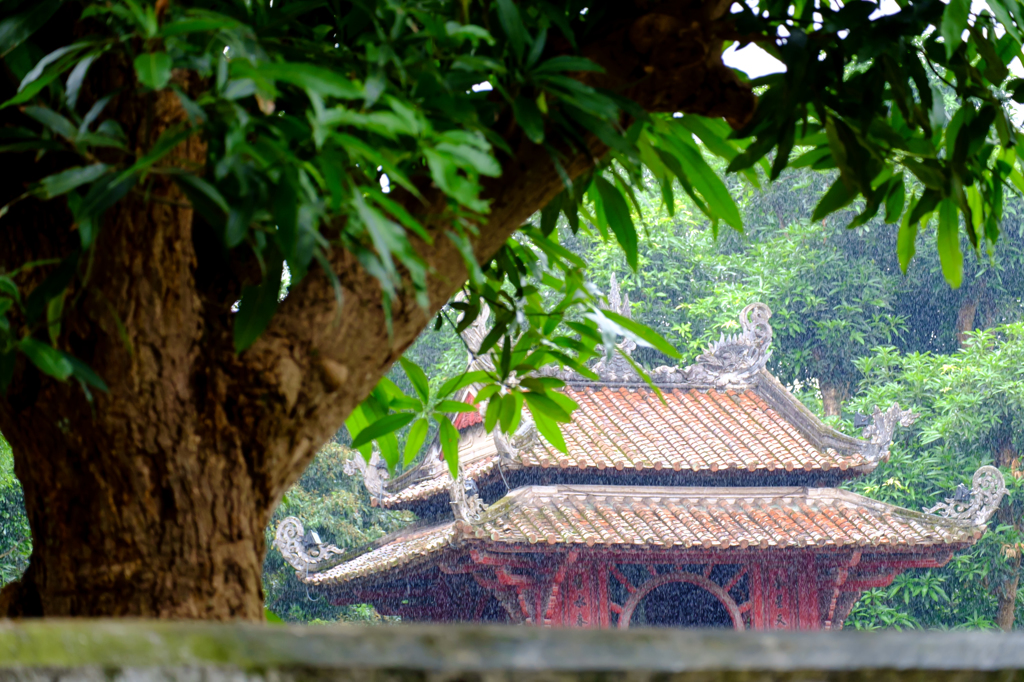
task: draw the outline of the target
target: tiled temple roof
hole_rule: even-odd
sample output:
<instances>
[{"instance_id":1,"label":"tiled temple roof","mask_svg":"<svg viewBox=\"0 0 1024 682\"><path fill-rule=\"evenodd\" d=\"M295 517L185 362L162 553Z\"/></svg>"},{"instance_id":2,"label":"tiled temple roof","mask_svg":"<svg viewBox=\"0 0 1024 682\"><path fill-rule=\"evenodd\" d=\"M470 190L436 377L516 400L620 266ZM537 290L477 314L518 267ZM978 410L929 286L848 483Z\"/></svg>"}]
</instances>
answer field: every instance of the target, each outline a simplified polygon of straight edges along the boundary
<instances>
[{"instance_id":1,"label":"tiled temple roof","mask_svg":"<svg viewBox=\"0 0 1024 682\"><path fill-rule=\"evenodd\" d=\"M872 464L860 451L839 452L833 447L816 448L808 439L770 407L756 390L663 390L664 404L650 388L569 387L563 393L580 405L571 422L561 428L569 452L563 455L544 440L542 446L522 453L521 462L524 466L633 469L666 469L716 472L731 469L776 471L848 469Z\"/></svg>"},{"instance_id":2,"label":"tiled temple roof","mask_svg":"<svg viewBox=\"0 0 1024 682\"><path fill-rule=\"evenodd\" d=\"M406 531L379 542L377 548L328 570L298 575L303 581L319 585L336 585L420 563L448 549L470 543L511 547L537 544L598 546L607 549L636 549L640 548L718 550L818 547L904 548L972 544L985 528L970 521L956 520L904 509L841 490L822 488L703 488L612 486L530 486L519 488L486 509L477 522L451 521L411 532Z\"/></svg>"},{"instance_id":3,"label":"tiled temple roof","mask_svg":"<svg viewBox=\"0 0 1024 682\"><path fill-rule=\"evenodd\" d=\"M847 477L871 471L885 453L868 442L848 437L825 426L763 369L747 388L663 387L664 403L646 384L611 386L592 383L569 383L562 391L580 406L573 414L571 423L561 425L568 453L559 451L535 431L512 442L503 465L505 471L540 469L579 471L689 472L701 474L771 472L831 472ZM429 455L419 470L395 481L373 503L397 509L444 494L452 481L447 466ZM480 481L497 476L498 448L480 424L464 430L460 457L464 476Z\"/></svg>"}]
</instances>

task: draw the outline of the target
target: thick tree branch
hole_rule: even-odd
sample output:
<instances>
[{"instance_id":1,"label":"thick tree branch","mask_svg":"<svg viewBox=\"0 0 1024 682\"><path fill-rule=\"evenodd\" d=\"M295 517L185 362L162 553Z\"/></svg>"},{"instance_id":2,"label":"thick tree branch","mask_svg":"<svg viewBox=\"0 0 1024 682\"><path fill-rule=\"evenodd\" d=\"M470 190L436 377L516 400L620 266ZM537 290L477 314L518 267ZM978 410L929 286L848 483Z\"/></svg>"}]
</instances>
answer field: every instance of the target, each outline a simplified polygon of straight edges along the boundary
<instances>
[{"instance_id":1,"label":"thick tree branch","mask_svg":"<svg viewBox=\"0 0 1024 682\"><path fill-rule=\"evenodd\" d=\"M393 333L389 338L378 284L349 253L337 249L331 262L344 287L344 307L340 320L329 280L321 273L311 273L290 295L263 336L242 358L248 374L262 390L238 392L260 402L239 406L239 410L260 412L258 420L249 415L241 421L258 425L254 441L269 444L259 465L265 483L264 492L272 504L296 480L321 444L329 439L445 303L466 281L468 274L458 250L446 236L444 197L433 191L430 202L416 211L435 237L433 245L419 243L419 251L428 264L430 310L422 310L408 294L393 303ZM585 74L594 85L625 93L648 111L684 111L724 117L736 125L745 122L754 110L754 96L721 61L721 41L710 31L729 3L679 3L660 4L657 13L645 13L639 5L624 5L627 16L609 22L610 32L581 51L607 69L603 75ZM485 184L484 198L491 202L491 211L472 243L479 263L488 261L515 230L563 189L562 184L547 152L513 134L516 156L504 162L502 176ZM588 151L577 151L562 162L572 179L584 173L606 149L596 141ZM271 394L277 409L265 410Z\"/></svg>"}]
</instances>

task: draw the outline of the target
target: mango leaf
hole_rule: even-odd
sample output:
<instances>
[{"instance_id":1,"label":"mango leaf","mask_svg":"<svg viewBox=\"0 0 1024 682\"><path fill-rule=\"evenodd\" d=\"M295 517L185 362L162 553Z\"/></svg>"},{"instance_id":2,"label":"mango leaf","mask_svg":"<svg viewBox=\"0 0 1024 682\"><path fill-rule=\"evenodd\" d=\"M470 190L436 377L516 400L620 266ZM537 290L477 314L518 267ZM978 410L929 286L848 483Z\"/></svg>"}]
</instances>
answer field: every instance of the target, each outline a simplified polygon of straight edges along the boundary
<instances>
[{"instance_id":1,"label":"mango leaf","mask_svg":"<svg viewBox=\"0 0 1024 682\"><path fill-rule=\"evenodd\" d=\"M76 166L42 179L39 184L39 193L42 198L49 199L62 195L82 185L95 181L105 174L109 167L101 162L88 166Z\"/></svg>"},{"instance_id":2,"label":"mango leaf","mask_svg":"<svg viewBox=\"0 0 1024 682\"><path fill-rule=\"evenodd\" d=\"M488 381L489 377L487 373L483 371L474 371L470 372L466 372L445 382L438 391L438 395L442 397L446 397L458 390L474 383L484 382Z\"/></svg>"},{"instance_id":3,"label":"mango leaf","mask_svg":"<svg viewBox=\"0 0 1024 682\"><path fill-rule=\"evenodd\" d=\"M244 287L233 327L234 346L236 353L241 353L253 344L269 323L277 309L283 269L283 259L278 253L274 257L267 258L265 275L261 283Z\"/></svg>"},{"instance_id":4,"label":"mango leaf","mask_svg":"<svg viewBox=\"0 0 1024 682\"><path fill-rule=\"evenodd\" d=\"M950 0L943 11L940 27L940 33L943 39L947 59L951 59L953 54L962 42L962 35L968 24L968 17L971 5L971 0Z\"/></svg>"},{"instance_id":5,"label":"mango leaf","mask_svg":"<svg viewBox=\"0 0 1024 682\"><path fill-rule=\"evenodd\" d=\"M959 238L959 211L953 198L947 197L939 203L938 211L939 215L937 235L937 244L941 267L944 277L953 289L958 289L962 282L963 272L963 256L960 249Z\"/></svg>"},{"instance_id":6,"label":"mango leaf","mask_svg":"<svg viewBox=\"0 0 1024 682\"><path fill-rule=\"evenodd\" d=\"M429 430L429 425L426 419L419 419L412 424L408 433L403 455L403 465L406 466L413 462L424 442Z\"/></svg>"},{"instance_id":7,"label":"mango leaf","mask_svg":"<svg viewBox=\"0 0 1024 682\"><path fill-rule=\"evenodd\" d=\"M68 354L64 354L65 358L69 361L73 369L73 376L84 384L105 392L109 390L108 387L101 377L94 372L90 367L80 360Z\"/></svg>"},{"instance_id":8,"label":"mango leaf","mask_svg":"<svg viewBox=\"0 0 1024 682\"><path fill-rule=\"evenodd\" d=\"M403 412L387 415L369 424L356 435L352 438L352 448L358 448L379 438L398 430L407 425L417 418L415 414Z\"/></svg>"},{"instance_id":9,"label":"mango leaf","mask_svg":"<svg viewBox=\"0 0 1024 682\"><path fill-rule=\"evenodd\" d=\"M258 82L262 80L284 82L314 93L324 98L331 97L342 99L364 99L364 90L346 77L327 68L312 64L295 62L279 63L260 63L257 67L243 60L236 60L231 63L231 74L241 79L250 78Z\"/></svg>"},{"instance_id":10,"label":"mango leaf","mask_svg":"<svg viewBox=\"0 0 1024 682\"><path fill-rule=\"evenodd\" d=\"M64 354L52 346L28 337L18 342L17 346L39 370L48 375L63 381L70 377L74 371L72 364Z\"/></svg>"},{"instance_id":11,"label":"mango leaf","mask_svg":"<svg viewBox=\"0 0 1024 682\"><path fill-rule=\"evenodd\" d=\"M567 448L558 422L554 421L543 414L531 413L534 419L534 422L540 434L554 447L559 451L563 453L567 453Z\"/></svg>"},{"instance_id":12,"label":"mango leaf","mask_svg":"<svg viewBox=\"0 0 1024 682\"><path fill-rule=\"evenodd\" d=\"M625 329L639 341L653 347L672 358L681 359L682 355L658 333L649 327L624 316L609 310L602 310L601 314Z\"/></svg>"},{"instance_id":13,"label":"mango leaf","mask_svg":"<svg viewBox=\"0 0 1024 682\"><path fill-rule=\"evenodd\" d=\"M458 431L446 416L442 416L439 422L440 427L439 438L442 447L442 451L445 461L448 463L450 472L454 479L458 476L458 454L459 435Z\"/></svg>"},{"instance_id":14,"label":"mango leaf","mask_svg":"<svg viewBox=\"0 0 1024 682\"><path fill-rule=\"evenodd\" d=\"M513 110L516 120L529 140L540 145L544 139L544 119L536 103L531 99L520 94L513 102Z\"/></svg>"},{"instance_id":15,"label":"mango leaf","mask_svg":"<svg viewBox=\"0 0 1024 682\"><path fill-rule=\"evenodd\" d=\"M539 393L531 391L527 391L522 394L533 415L543 414L552 419L558 422L567 423L571 422L571 416L563 407L553 400L545 393Z\"/></svg>"},{"instance_id":16,"label":"mango leaf","mask_svg":"<svg viewBox=\"0 0 1024 682\"><path fill-rule=\"evenodd\" d=\"M498 423L499 418L502 413L502 396L498 395L493 395L488 401L484 423L486 432L490 433Z\"/></svg>"},{"instance_id":17,"label":"mango leaf","mask_svg":"<svg viewBox=\"0 0 1024 682\"><path fill-rule=\"evenodd\" d=\"M154 90L163 89L170 81L173 63L171 57L165 52L145 53L138 56L133 63L138 81L143 85Z\"/></svg>"},{"instance_id":18,"label":"mango leaf","mask_svg":"<svg viewBox=\"0 0 1024 682\"><path fill-rule=\"evenodd\" d=\"M443 412L466 413L476 411L476 407L467 403L453 400L443 400L436 404L434 409Z\"/></svg>"},{"instance_id":19,"label":"mango leaf","mask_svg":"<svg viewBox=\"0 0 1024 682\"><path fill-rule=\"evenodd\" d=\"M40 2L34 2L26 3L27 9L24 11L0 21L0 58L4 57L43 26L62 4L61 0L44 0Z\"/></svg>"},{"instance_id":20,"label":"mango leaf","mask_svg":"<svg viewBox=\"0 0 1024 682\"><path fill-rule=\"evenodd\" d=\"M228 203L219 190L205 180L191 173L181 173L174 176L175 180L184 192L195 210L213 226L222 228L230 210Z\"/></svg>"},{"instance_id":21,"label":"mango leaf","mask_svg":"<svg viewBox=\"0 0 1024 682\"><path fill-rule=\"evenodd\" d=\"M584 72L596 72L603 73L604 69L593 61L584 57L569 55L559 55L543 62L533 69L532 73L538 74L547 73L555 73L571 71Z\"/></svg>"},{"instance_id":22,"label":"mango leaf","mask_svg":"<svg viewBox=\"0 0 1024 682\"><path fill-rule=\"evenodd\" d=\"M634 271L637 267L637 252L638 246L636 230L627 204L619 189L602 177L598 176L594 178L603 204L605 216L608 224L625 254L627 262Z\"/></svg>"},{"instance_id":23,"label":"mango leaf","mask_svg":"<svg viewBox=\"0 0 1024 682\"><path fill-rule=\"evenodd\" d=\"M429 382L423 370L415 363L402 356L399 360L402 367L420 398L425 404L429 399L430 393Z\"/></svg>"},{"instance_id":24,"label":"mango leaf","mask_svg":"<svg viewBox=\"0 0 1024 682\"><path fill-rule=\"evenodd\" d=\"M498 17L502 27L507 36L517 60L522 61L528 37L519 12L519 8L513 0L497 0Z\"/></svg>"},{"instance_id":25,"label":"mango leaf","mask_svg":"<svg viewBox=\"0 0 1024 682\"><path fill-rule=\"evenodd\" d=\"M842 177L838 177L826 193L819 201L811 217L811 221L819 221L823 219L827 216L849 204L857 196L849 190Z\"/></svg>"}]
</instances>

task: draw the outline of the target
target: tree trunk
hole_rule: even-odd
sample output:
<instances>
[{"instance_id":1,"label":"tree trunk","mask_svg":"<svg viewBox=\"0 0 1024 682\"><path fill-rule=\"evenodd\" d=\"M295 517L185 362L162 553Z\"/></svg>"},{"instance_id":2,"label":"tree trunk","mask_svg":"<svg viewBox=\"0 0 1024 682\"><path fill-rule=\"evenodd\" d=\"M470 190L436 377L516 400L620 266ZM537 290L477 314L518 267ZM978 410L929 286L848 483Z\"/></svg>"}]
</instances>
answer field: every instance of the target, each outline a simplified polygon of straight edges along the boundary
<instances>
[{"instance_id":1,"label":"tree trunk","mask_svg":"<svg viewBox=\"0 0 1024 682\"><path fill-rule=\"evenodd\" d=\"M995 589L998 605L996 623L1003 631L1012 631L1016 617L1017 594L1019 586L1024 546L1009 547L1004 553L1008 566L1008 577ZM998 437L995 455L995 466L1016 470L1019 463L1018 452L1013 442L1013 434L1007 430ZM1019 502L1015 503L1010 497L1004 499L995 517L1000 524L1015 526L1018 531L1024 528L1024 521L1019 516Z\"/></svg>"},{"instance_id":2,"label":"tree trunk","mask_svg":"<svg viewBox=\"0 0 1024 682\"><path fill-rule=\"evenodd\" d=\"M819 387L821 392L823 404L823 411L826 416L837 416L841 415L842 403L848 396L849 389L847 384L822 381L819 380Z\"/></svg>"},{"instance_id":3,"label":"tree trunk","mask_svg":"<svg viewBox=\"0 0 1024 682\"><path fill-rule=\"evenodd\" d=\"M1015 557L1011 562L1011 576L998 590L997 594L998 600L998 607L996 619L997 626L1001 629L1008 632L1013 630L1016 614L1017 593L1019 585L1021 565L1021 550L1017 548Z\"/></svg>"},{"instance_id":4,"label":"tree trunk","mask_svg":"<svg viewBox=\"0 0 1024 682\"><path fill-rule=\"evenodd\" d=\"M963 301L958 309L956 325L958 344L960 348L964 348L968 339L968 334L975 330L975 321L978 302L976 298L970 297Z\"/></svg>"},{"instance_id":5,"label":"tree trunk","mask_svg":"<svg viewBox=\"0 0 1024 682\"><path fill-rule=\"evenodd\" d=\"M21 581L0 590L0 616L130 616L262 620L261 570L266 522L286 490L430 320L468 278L458 247L444 233L447 201L437 190L425 190L425 202L409 200L407 208L421 217L434 242L415 242L430 271L428 311L405 293L394 299L388 324L378 283L349 252L335 247L329 260L342 285L344 305L339 315L330 278L315 270L295 285L260 339L240 357L233 351L231 308L246 277L246 264L233 254L229 263L208 226L196 223L185 197L167 175L154 174L106 213L97 241L76 270L81 281L66 299L56 345L91 367L110 387L88 399L79 384L46 378L20 356L9 391L0 400L0 430L11 443L33 534L32 563ZM600 83L625 94L649 111L684 111L724 117L740 125L753 112L753 96L720 61L721 43L710 28L729 5L725 2L681 6L680 17L643 16L645 3L623 6L628 18L584 50L607 68ZM491 210L472 243L477 260L484 264L526 220L564 188L547 150L515 135L508 141L512 155L502 156L503 176L482 183ZM6 272L30 260L68 257L80 241L64 206L26 199L4 216L0 236L0 267ZM90 71L110 80L97 92L119 92L107 109L125 131L129 148L143 154L164 129L186 118L173 91L138 96L130 64L108 64ZM658 61L665 55L651 47L657 40L678 40L684 26L689 47L700 41L704 60ZM576 179L607 150L592 139L589 147L561 157L565 174ZM174 150L172 163L199 169L206 165L206 145L193 137ZM30 293L54 268L45 267L19 274L18 286ZM22 190L17 183L0 184L0 205ZM191 93L188 74L174 74L178 85ZM24 168L44 173L29 157Z\"/></svg>"}]
</instances>

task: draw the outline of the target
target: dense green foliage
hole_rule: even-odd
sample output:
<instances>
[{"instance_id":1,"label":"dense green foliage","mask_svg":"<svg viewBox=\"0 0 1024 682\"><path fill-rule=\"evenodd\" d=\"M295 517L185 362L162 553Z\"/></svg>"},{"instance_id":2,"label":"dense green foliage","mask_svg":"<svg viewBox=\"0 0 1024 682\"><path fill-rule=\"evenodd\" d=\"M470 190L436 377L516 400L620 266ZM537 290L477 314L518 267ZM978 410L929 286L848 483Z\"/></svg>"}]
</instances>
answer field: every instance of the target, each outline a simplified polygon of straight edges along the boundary
<instances>
[{"instance_id":1,"label":"dense green foliage","mask_svg":"<svg viewBox=\"0 0 1024 682\"><path fill-rule=\"evenodd\" d=\"M888 463L882 464L870 479L853 485L854 489L872 497L911 508L926 508L951 495L958 482L970 485L970 475L979 465L1001 464L1010 493L979 544L958 556L944 569L906 573L890 587L868 592L850 619L856 627L993 627L997 593L1011 585L1016 593L1016 627L1024 626L1024 589L1019 584L1020 558L1024 545L1024 465L1019 453L1024 449L1024 325L1020 322L974 333L963 350L947 355L899 353L893 348L884 348L856 363L864 376L858 396L851 402L851 409L869 410L873 405L887 405L896 400L922 415L914 426L902 433Z\"/></svg>"},{"instance_id":2,"label":"dense green foliage","mask_svg":"<svg viewBox=\"0 0 1024 682\"><path fill-rule=\"evenodd\" d=\"M704 156L706 150L754 182L758 165L773 179L788 167L839 170L811 214L815 222L864 198L851 225L862 225L879 213L900 226L893 246L905 271L922 227L935 216L940 270L954 288L963 280L962 234L977 252L997 242L1009 184L1024 186L1016 155L1017 134L1006 106L1024 87L1007 69L1024 41L1024 6L1017 0L995 0L975 15L968 0L908 0L887 16L874 3L773 0L751 7L740 4L722 25L698 28L717 38L759 42L786 64L786 72L764 78L757 111L721 106L741 129L734 134L721 120L646 114L647 92L580 54L641 13L628 4L497 0L477 3L428 0L365 3L295 2L150 3L122 0L112 3L12 2L0 27L0 55L18 87L5 104L3 154L35 153L53 160L50 170L0 211L20 202L62 202L81 244L59 262L13 264L0 281L0 385L8 381L15 354L22 353L42 372L103 390L104 380L57 345L67 292L85 283L105 212L132 191L147 197L155 177L175 180L234 263L257 257L261 276L237 275L241 301L234 322L234 346L239 353L253 344L276 312L278 285L285 263L296 283L318 265L337 283L327 255L338 246L352 253L381 286L385 312L400 295L426 306L429 267L413 243L449 240L458 246L469 271L466 324L487 304L495 327L483 345L503 348L496 372L486 377L494 418L503 428L515 424L524 401L536 407L547 434L572 406L551 393L554 383L513 384L508 377L553 361L580 368L602 338L625 328L672 356L671 346L597 310L595 297L584 284L584 263L561 248L550 232L560 210L575 232L617 242L631 268L638 264L638 234L628 206L649 176L655 178L670 209L677 183L717 230L720 221L740 229L740 211ZM477 264L470 246L490 210L481 179L499 176L522 144L544 145L566 188L544 211L540 228L523 232L487 264ZM451 428L441 404L457 382L428 395L418 379L409 397L384 384L350 420L358 442L377 440L392 467L401 459L391 432L413 423L417 436L436 421L452 459ZM113 110L119 97L151 98L157 92L174 93L188 117L155 134L129 141ZM601 172L570 181L562 162L585 152L587 135L610 149ZM175 146L196 134L207 142L205 163L193 168L172 162ZM892 336L834 326L815 330L819 337L853 334L865 345ZM423 218L419 202L428 184L443 196L443 214ZM51 269L41 285L22 293L15 275L40 265ZM830 357L814 360L824 372L848 377L849 363ZM536 294L539 281L565 294L553 307ZM856 305L873 316L879 293L869 286ZM950 118L944 109L947 94L957 103ZM124 78L99 79L101 71L122 73ZM83 30L62 31L70 19ZM663 40L689 41L670 31Z\"/></svg>"},{"instance_id":3,"label":"dense green foliage","mask_svg":"<svg viewBox=\"0 0 1024 682\"><path fill-rule=\"evenodd\" d=\"M27 518L25 513L22 489L14 473L12 452L8 443L0 437L0 586L18 578L26 567L31 549L31 541Z\"/></svg>"}]
</instances>

